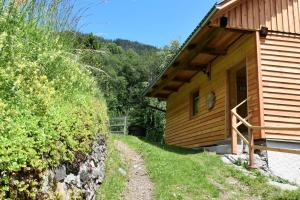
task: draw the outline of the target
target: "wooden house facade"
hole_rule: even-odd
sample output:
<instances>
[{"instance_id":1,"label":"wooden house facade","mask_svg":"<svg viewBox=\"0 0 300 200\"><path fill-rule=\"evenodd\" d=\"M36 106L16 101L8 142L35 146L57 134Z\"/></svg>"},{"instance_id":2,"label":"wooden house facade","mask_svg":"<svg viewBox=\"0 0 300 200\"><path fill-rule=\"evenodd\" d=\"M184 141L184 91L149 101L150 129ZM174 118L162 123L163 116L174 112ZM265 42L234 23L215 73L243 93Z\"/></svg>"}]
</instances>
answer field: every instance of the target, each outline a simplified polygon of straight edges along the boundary
<instances>
[{"instance_id":1,"label":"wooden house facade","mask_svg":"<svg viewBox=\"0 0 300 200\"><path fill-rule=\"evenodd\" d=\"M167 103L165 140L168 144L182 147L193 148L213 145L233 139L234 131L231 110L246 99L246 104L240 105L237 109L238 115L253 127L253 140L278 140L299 143L300 139L300 114L300 0L225 0L215 5L187 40L178 53L153 84L149 85L146 96L164 99ZM243 124L239 124L239 131L246 134L250 129ZM270 129L258 127L270 127Z\"/></svg>"}]
</instances>

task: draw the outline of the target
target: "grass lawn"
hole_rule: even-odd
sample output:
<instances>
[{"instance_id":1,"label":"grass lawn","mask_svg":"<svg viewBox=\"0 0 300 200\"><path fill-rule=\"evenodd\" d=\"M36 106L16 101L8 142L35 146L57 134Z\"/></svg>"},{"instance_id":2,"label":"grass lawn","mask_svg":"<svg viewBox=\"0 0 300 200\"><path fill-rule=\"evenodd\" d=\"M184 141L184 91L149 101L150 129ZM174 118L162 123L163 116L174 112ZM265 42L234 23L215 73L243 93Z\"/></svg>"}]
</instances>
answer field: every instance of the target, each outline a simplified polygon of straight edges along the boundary
<instances>
[{"instance_id":1,"label":"grass lawn","mask_svg":"<svg viewBox=\"0 0 300 200\"><path fill-rule=\"evenodd\" d=\"M125 176L119 172L119 168L121 168L127 171L127 165L124 160L122 160L120 156L118 151L114 148L112 138L108 138L107 142L108 148L108 153L106 163L105 179L103 184L98 188L97 193L97 200L119 200L122 193L125 187L127 178L125 174Z\"/></svg>"},{"instance_id":2,"label":"grass lawn","mask_svg":"<svg viewBox=\"0 0 300 200\"><path fill-rule=\"evenodd\" d=\"M247 176L231 166L223 163L218 155L206 152L199 152L192 150L178 148L146 142L135 137L127 136L114 136L114 138L125 142L133 149L140 153L144 159L151 179L155 185L155 197L162 200L187 199L195 200L200 199L261 199L292 200L300 199L300 190L289 192L284 192L267 184L267 178L256 172L254 177Z\"/></svg>"}]
</instances>

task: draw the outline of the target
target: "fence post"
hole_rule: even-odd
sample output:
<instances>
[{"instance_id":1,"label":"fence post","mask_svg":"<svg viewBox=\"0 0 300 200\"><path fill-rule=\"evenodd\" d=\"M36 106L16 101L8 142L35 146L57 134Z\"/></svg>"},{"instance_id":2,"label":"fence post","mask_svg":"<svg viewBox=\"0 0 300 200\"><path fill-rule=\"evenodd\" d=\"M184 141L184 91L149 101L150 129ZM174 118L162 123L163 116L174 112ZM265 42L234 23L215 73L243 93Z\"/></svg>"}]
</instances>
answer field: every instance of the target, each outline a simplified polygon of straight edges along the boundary
<instances>
[{"instance_id":1,"label":"fence post","mask_svg":"<svg viewBox=\"0 0 300 200\"><path fill-rule=\"evenodd\" d=\"M125 116L124 119L124 135L127 135L127 116Z\"/></svg>"},{"instance_id":2,"label":"fence post","mask_svg":"<svg viewBox=\"0 0 300 200\"><path fill-rule=\"evenodd\" d=\"M237 154L237 134L234 128L232 127L236 127L237 121L237 120L236 116L232 113L231 118L231 153L233 154Z\"/></svg>"},{"instance_id":3,"label":"fence post","mask_svg":"<svg viewBox=\"0 0 300 200\"><path fill-rule=\"evenodd\" d=\"M249 166L247 167L251 168L255 168L254 157L254 138L253 133L251 128L248 128L249 140Z\"/></svg>"}]
</instances>

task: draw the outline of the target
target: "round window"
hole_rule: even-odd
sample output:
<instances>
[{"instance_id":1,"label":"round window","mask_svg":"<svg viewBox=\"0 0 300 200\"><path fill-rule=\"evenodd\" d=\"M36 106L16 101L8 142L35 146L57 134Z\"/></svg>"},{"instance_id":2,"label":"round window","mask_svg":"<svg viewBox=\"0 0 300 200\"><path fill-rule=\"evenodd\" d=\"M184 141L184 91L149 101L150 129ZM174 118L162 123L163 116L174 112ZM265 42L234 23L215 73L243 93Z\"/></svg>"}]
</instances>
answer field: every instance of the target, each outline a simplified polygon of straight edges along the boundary
<instances>
[{"instance_id":1,"label":"round window","mask_svg":"<svg viewBox=\"0 0 300 200\"><path fill-rule=\"evenodd\" d=\"M207 110L209 110L213 109L214 105L215 105L216 97L216 96L214 92L209 92L209 93L206 98L206 106Z\"/></svg>"}]
</instances>

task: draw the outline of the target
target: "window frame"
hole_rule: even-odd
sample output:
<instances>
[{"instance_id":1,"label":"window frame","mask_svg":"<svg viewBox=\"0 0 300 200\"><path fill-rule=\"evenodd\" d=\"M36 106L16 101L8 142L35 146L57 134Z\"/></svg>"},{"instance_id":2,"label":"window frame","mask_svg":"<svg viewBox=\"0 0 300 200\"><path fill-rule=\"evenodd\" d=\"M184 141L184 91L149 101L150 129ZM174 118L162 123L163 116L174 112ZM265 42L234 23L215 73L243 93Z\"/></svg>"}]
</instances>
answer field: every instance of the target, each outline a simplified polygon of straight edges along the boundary
<instances>
[{"instance_id":1,"label":"window frame","mask_svg":"<svg viewBox=\"0 0 300 200\"><path fill-rule=\"evenodd\" d=\"M190 119L192 119L196 117L200 114L200 89L198 88L194 90L190 93L190 103L189 108L190 106ZM198 97L198 110L199 111L195 112L195 107L196 103L195 102L195 98L196 98Z\"/></svg>"}]
</instances>

